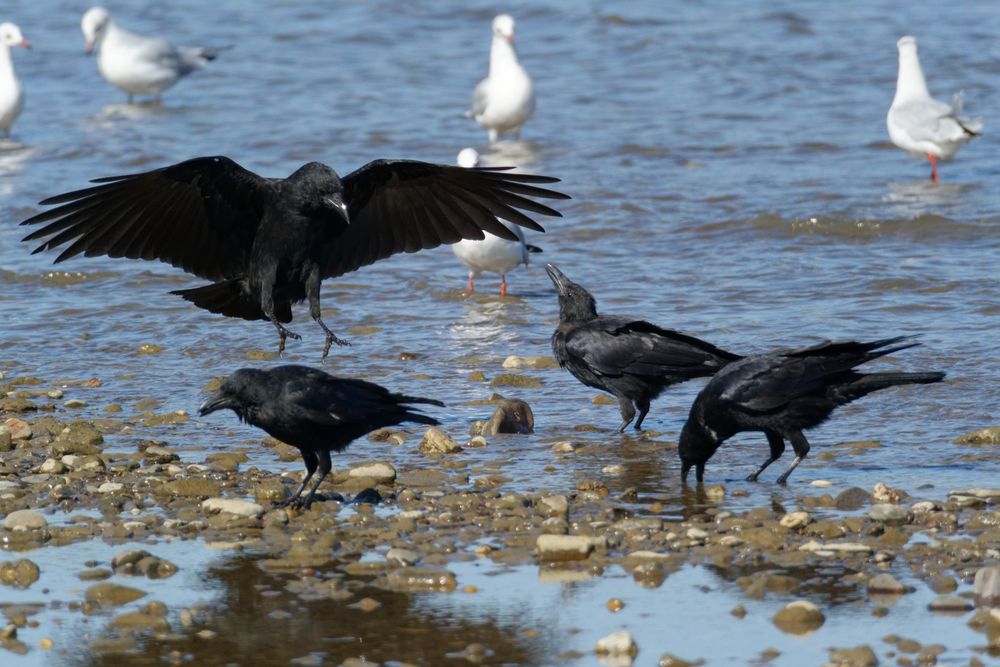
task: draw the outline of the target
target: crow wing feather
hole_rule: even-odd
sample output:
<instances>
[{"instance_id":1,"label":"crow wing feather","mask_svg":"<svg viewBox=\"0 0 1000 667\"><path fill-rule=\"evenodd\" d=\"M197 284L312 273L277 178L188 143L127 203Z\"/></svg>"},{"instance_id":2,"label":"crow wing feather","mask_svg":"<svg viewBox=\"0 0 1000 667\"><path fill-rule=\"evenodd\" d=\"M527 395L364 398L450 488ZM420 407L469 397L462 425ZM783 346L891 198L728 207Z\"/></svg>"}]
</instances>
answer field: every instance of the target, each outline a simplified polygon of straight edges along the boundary
<instances>
[{"instance_id":1,"label":"crow wing feather","mask_svg":"<svg viewBox=\"0 0 1000 667\"><path fill-rule=\"evenodd\" d=\"M24 241L46 239L32 252L36 253L69 244L54 261L61 262L79 254L163 261L205 279L216 281L241 275L244 270L273 182L243 168L229 158L218 156L197 158L144 173L96 179L98 185L42 200L41 205L59 205L20 223L26 225L49 223L25 236Z\"/></svg>"}]
</instances>

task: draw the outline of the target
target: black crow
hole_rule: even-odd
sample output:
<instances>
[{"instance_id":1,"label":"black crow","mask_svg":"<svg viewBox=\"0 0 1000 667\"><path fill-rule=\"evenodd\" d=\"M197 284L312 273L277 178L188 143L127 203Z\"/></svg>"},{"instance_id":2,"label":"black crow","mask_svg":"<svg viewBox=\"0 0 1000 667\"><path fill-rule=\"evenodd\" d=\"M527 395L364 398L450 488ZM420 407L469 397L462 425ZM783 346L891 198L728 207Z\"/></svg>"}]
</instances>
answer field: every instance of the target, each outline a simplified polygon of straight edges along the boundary
<instances>
[{"instance_id":1,"label":"black crow","mask_svg":"<svg viewBox=\"0 0 1000 667\"><path fill-rule=\"evenodd\" d=\"M172 292L211 312L251 320L268 320L279 330L279 350L283 350L286 337L301 338L282 325L292 320L291 306L308 298L310 314L326 333L325 358L332 343L345 344L321 320L320 285L323 279L339 276L399 252L412 252L466 239L483 239L486 231L511 241L517 238L496 216L540 232L544 229L518 209L555 217L561 214L533 198L568 199L566 195L533 184L558 182L555 178L507 172L506 168L463 168L403 160L375 160L341 179L330 167L317 162L307 163L285 179L263 178L222 156L197 158L144 173L96 179L100 185L45 199L41 205L60 205L20 223L26 225L48 223L22 240L45 239L35 253L69 244L56 259L57 263L79 254L164 261L213 283L199 288Z\"/></svg>"},{"instance_id":2,"label":"black crow","mask_svg":"<svg viewBox=\"0 0 1000 667\"><path fill-rule=\"evenodd\" d=\"M219 389L199 408L199 414L203 416L221 409L230 409L243 421L262 429L272 436L300 450L307 470L307 475L291 498L284 503L308 508L319 486L332 468L330 451L342 451L355 439L377 429L409 421L435 426L439 421L411 409L407 404L418 403L444 406L440 401L391 393L379 385L361 380L338 378L316 369L295 365L283 365L266 370L245 368L238 370L224 380ZM303 502L300 495L318 468L319 476Z\"/></svg>"},{"instance_id":3,"label":"black crow","mask_svg":"<svg viewBox=\"0 0 1000 667\"><path fill-rule=\"evenodd\" d=\"M634 429L639 430L653 400L669 386L694 378L711 376L726 364L741 358L699 339L640 320L612 315L598 315L594 298L587 290L565 277L557 267L548 263L545 268L559 295L560 321L552 337L552 348L557 362L584 384L610 393L618 398L623 421L617 431L622 432L639 412Z\"/></svg>"},{"instance_id":4,"label":"black crow","mask_svg":"<svg viewBox=\"0 0 1000 667\"><path fill-rule=\"evenodd\" d=\"M695 466L697 482L702 482L705 464L725 440L741 431L763 431L770 446L770 457L746 480L753 481L784 452L786 438L791 442L796 457L777 481L783 483L809 451L810 446L802 431L823 423L835 409L875 391L897 385L940 382L946 375L940 372L908 373L903 372L859 373L853 368L882 356L918 345L914 343L897 344L912 337L902 336L865 343L859 342L824 343L796 350L749 356L724 368L705 386L696 399L680 436L679 453L682 463L682 481L686 482L690 467Z\"/></svg>"}]
</instances>

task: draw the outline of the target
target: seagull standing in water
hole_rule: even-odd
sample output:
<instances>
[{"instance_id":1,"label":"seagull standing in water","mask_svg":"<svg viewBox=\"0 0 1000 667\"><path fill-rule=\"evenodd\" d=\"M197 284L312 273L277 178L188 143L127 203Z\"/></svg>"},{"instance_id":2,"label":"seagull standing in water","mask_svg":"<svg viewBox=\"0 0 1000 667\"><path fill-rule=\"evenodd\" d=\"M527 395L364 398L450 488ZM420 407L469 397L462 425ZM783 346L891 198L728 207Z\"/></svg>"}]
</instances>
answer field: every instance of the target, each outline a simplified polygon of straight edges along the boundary
<instances>
[{"instance_id":1,"label":"seagull standing in water","mask_svg":"<svg viewBox=\"0 0 1000 667\"><path fill-rule=\"evenodd\" d=\"M532 116L535 103L532 80L519 62L514 47L514 33L515 21L510 15L502 14L495 17L492 24L492 40L488 74L474 89L471 107L465 114L488 130L489 142L496 142L501 134L512 134L519 139L521 126Z\"/></svg>"},{"instance_id":2,"label":"seagull standing in water","mask_svg":"<svg viewBox=\"0 0 1000 667\"><path fill-rule=\"evenodd\" d=\"M0 133L9 136L10 130L14 122L22 111L24 97L21 84L16 75L14 68L10 49L15 45L30 49L30 43L22 35L18 26L10 22L0 23Z\"/></svg>"},{"instance_id":3,"label":"seagull standing in water","mask_svg":"<svg viewBox=\"0 0 1000 667\"><path fill-rule=\"evenodd\" d=\"M931 180L938 183L937 160L949 160L958 150L960 146L978 134L982 127L981 119L964 119L959 116L962 110L962 93L957 94L950 105L935 99L929 93L918 57L916 38L904 35L897 43L899 55L899 66L896 92L887 115L887 127L892 143L915 157L927 157L932 167Z\"/></svg>"},{"instance_id":4,"label":"seagull standing in water","mask_svg":"<svg viewBox=\"0 0 1000 667\"><path fill-rule=\"evenodd\" d=\"M155 95L155 101L159 104L161 93L176 84L180 79L201 68L217 57L218 49L176 47L163 38L141 36L119 28L111 18L108 10L100 6L91 8L82 16L81 29L86 40L86 53L92 53L96 48L98 69L105 80L127 93L129 103L133 102L133 95Z\"/></svg>"},{"instance_id":5,"label":"seagull standing in water","mask_svg":"<svg viewBox=\"0 0 1000 667\"><path fill-rule=\"evenodd\" d=\"M515 241L508 240L487 232L483 240L466 239L452 245L453 252L469 270L469 277L466 295L471 295L474 290L474 278L484 271L501 274L500 296L506 296L507 292L506 273L520 265L528 266L530 253L542 253L541 248L526 243L524 235L519 226L501 220L500 222L517 237ZM476 168L479 164L479 154L474 148L465 148L457 156L457 165L466 168Z\"/></svg>"}]
</instances>

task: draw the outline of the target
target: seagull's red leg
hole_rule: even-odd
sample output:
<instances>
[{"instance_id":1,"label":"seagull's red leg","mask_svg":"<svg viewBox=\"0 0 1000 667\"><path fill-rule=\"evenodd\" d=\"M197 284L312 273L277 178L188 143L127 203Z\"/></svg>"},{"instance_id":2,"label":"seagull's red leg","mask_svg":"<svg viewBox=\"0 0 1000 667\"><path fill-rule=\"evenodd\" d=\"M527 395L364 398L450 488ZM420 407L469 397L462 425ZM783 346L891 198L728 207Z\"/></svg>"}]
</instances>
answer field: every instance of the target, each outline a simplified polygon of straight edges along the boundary
<instances>
[{"instance_id":1,"label":"seagull's red leg","mask_svg":"<svg viewBox=\"0 0 1000 667\"><path fill-rule=\"evenodd\" d=\"M936 166L936 156L930 153L927 153L927 156L931 164L932 168L931 180L935 183L939 183L939 179Z\"/></svg>"},{"instance_id":2,"label":"seagull's red leg","mask_svg":"<svg viewBox=\"0 0 1000 667\"><path fill-rule=\"evenodd\" d=\"M474 291L474 274L470 271L469 276L468 283L466 291L466 296L471 295Z\"/></svg>"},{"instance_id":3,"label":"seagull's red leg","mask_svg":"<svg viewBox=\"0 0 1000 667\"><path fill-rule=\"evenodd\" d=\"M505 273L501 274L500 296L505 297L507 293L507 286Z\"/></svg>"}]
</instances>

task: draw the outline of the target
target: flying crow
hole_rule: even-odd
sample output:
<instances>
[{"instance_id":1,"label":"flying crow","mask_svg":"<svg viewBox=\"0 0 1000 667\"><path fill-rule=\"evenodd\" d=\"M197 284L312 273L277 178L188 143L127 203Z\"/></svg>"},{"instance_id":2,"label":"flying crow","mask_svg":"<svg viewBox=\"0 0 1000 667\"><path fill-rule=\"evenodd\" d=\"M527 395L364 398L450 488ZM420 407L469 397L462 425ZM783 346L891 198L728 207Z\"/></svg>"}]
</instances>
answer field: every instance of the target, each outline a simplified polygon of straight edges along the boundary
<instances>
[{"instance_id":1,"label":"flying crow","mask_svg":"<svg viewBox=\"0 0 1000 667\"><path fill-rule=\"evenodd\" d=\"M140 174L95 179L99 185L46 199L41 205L59 205L20 223L26 225L46 223L23 240L45 239L34 253L66 245L56 263L80 254L164 261L212 282L207 286L175 292L199 307L231 317L270 321L280 334L279 351L283 350L286 338L301 338L283 325L292 319L291 306L308 298L311 316L326 332L325 357L332 343L345 344L321 320L320 285L323 279L339 276L399 252L413 252L464 239L483 239L485 231L512 241L518 238L497 217L540 232L544 229L518 209L551 216L561 215L534 198L568 199L565 195L533 184L557 182L556 178L507 172L503 167L470 169L403 160L376 160L341 179L332 168L317 162L307 163L285 179L263 178L225 157L202 157Z\"/></svg>"}]
</instances>

